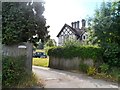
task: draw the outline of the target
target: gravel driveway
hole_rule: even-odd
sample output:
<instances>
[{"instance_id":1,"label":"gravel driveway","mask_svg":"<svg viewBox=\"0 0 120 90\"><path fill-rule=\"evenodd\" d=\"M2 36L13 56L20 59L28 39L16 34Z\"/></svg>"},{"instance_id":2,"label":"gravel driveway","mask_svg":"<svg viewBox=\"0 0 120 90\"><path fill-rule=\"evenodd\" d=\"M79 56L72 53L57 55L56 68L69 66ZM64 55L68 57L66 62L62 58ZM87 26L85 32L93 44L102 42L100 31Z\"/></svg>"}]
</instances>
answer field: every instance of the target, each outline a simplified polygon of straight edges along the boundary
<instances>
[{"instance_id":1,"label":"gravel driveway","mask_svg":"<svg viewBox=\"0 0 120 90\"><path fill-rule=\"evenodd\" d=\"M83 74L74 73L66 71L54 69L48 68L43 67L33 66L33 71L37 76L38 78L42 78L44 81L45 86L43 87L48 88L118 88L118 87L117 83L114 83L101 80L97 79L93 79L93 78Z\"/></svg>"}]
</instances>

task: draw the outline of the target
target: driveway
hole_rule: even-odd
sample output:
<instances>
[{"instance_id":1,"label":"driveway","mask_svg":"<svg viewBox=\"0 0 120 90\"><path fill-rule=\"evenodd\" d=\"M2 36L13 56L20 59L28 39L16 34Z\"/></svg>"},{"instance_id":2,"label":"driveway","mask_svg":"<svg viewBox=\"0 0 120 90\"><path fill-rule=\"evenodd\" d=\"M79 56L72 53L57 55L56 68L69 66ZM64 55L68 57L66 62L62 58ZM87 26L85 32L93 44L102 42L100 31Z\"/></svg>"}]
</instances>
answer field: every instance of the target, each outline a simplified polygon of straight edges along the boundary
<instances>
[{"instance_id":1,"label":"driveway","mask_svg":"<svg viewBox=\"0 0 120 90\"><path fill-rule=\"evenodd\" d=\"M93 78L88 76L84 74L73 73L71 72L60 70L48 68L43 67L33 66L33 71L37 76L38 78L42 78L44 81L45 88L118 88L118 84L116 83L104 81L105 80L93 79Z\"/></svg>"}]
</instances>

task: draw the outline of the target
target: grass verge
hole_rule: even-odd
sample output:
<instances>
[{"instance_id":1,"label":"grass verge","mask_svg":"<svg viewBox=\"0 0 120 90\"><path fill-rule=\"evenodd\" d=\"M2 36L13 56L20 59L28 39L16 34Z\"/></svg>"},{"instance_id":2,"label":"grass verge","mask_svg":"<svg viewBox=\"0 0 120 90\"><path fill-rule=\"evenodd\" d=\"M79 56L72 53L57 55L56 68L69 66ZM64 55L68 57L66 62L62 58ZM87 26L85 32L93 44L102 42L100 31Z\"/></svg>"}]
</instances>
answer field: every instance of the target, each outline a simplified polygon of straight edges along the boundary
<instances>
[{"instance_id":1,"label":"grass verge","mask_svg":"<svg viewBox=\"0 0 120 90\"><path fill-rule=\"evenodd\" d=\"M38 66L48 67L49 62L49 58L33 58L33 65Z\"/></svg>"},{"instance_id":2,"label":"grass verge","mask_svg":"<svg viewBox=\"0 0 120 90\"><path fill-rule=\"evenodd\" d=\"M43 86L43 82L40 78L39 80L34 73L30 74L26 74L19 83L18 82L17 88L32 88L30 87L34 88L37 87L41 87L41 89L44 85Z\"/></svg>"}]
</instances>

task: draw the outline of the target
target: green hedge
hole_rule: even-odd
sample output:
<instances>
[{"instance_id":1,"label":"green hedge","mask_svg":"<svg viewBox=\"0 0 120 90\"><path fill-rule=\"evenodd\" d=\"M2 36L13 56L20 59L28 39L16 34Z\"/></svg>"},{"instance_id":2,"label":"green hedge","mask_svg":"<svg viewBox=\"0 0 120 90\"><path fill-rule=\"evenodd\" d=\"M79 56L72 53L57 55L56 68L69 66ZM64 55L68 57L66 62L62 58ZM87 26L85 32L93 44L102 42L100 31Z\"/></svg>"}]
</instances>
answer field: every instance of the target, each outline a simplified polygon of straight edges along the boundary
<instances>
[{"instance_id":1,"label":"green hedge","mask_svg":"<svg viewBox=\"0 0 120 90\"><path fill-rule=\"evenodd\" d=\"M104 48L103 59L104 57L104 62L108 64L109 66L114 67L118 67L119 69L120 65L120 45L116 44L117 43L114 43L110 44L106 47Z\"/></svg>"},{"instance_id":2,"label":"green hedge","mask_svg":"<svg viewBox=\"0 0 120 90\"><path fill-rule=\"evenodd\" d=\"M79 57L83 59L90 58L96 60L97 59L101 59L102 55L102 49L100 47L92 46L70 46L68 47L55 47L48 50L48 55L50 56L62 58L70 58Z\"/></svg>"},{"instance_id":3,"label":"green hedge","mask_svg":"<svg viewBox=\"0 0 120 90\"><path fill-rule=\"evenodd\" d=\"M24 76L26 74L25 69L25 61L26 57L24 56L15 57L5 56L7 57L3 57L2 60L2 85L3 89L5 87L15 87Z\"/></svg>"}]
</instances>

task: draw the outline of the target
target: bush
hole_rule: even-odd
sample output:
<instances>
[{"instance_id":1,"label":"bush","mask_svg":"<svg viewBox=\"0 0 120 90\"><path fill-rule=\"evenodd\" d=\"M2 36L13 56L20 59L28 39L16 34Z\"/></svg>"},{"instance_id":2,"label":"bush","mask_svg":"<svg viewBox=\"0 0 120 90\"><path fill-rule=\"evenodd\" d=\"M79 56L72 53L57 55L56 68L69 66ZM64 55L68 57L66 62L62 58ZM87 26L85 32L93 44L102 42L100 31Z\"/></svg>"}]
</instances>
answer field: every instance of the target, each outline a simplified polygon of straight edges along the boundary
<instances>
[{"instance_id":1,"label":"bush","mask_svg":"<svg viewBox=\"0 0 120 90\"><path fill-rule=\"evenodd\" d=\"M96 73L96 69L97 68L93 67L90 66L87 71L87 74L91 76L91 75L95 75Z\"/></svg>"},{"instance_id":2,"label":"bush","mask_svg":"<svg viewBox=\"0 0 120 90\"><path fill-rule=\"evenodd\" d=\"M118 76L118 84L120 84L120 73Z\"/></svg>"},{"instance_id":3,"label":"bush","mask_svg":"<svg viewBox=\"0 0 120 90\"><path fill-rule=\"evenodd\" d=\"M100 67L101 72L106 73L107 73L108 69L109 69L109 65L104 63L104 65L103 63Z\"/></svg>"},{"instance_id":4,"label":"bush","mask_svg":"<svg viewBox=\"0 0 120 90\"><path fill-rule=\"evenodd\" d=\"M79 66L79 70L85 73L87 73L87 71L89 66L85 64L81 63Z\"/></svg>"},{"instance_id":5,"label":"bush","mask_svg":"<svg viewBox=\"0 0 120 90\"><path fill-rule=\"evenodd\" d=\"M33 73L26 73L24 76L19 82L17 86L19 88L31 88L32 86L32 88L37 86L38 87L43 87L43 81L42 80L37 78L37 76Z\"/></svg>"},{"instance_id":6,"label":"bush","mask_svg":"<svg viewBox=\"0 0 120 90\"><path fill-rule=\"evenodd\" d=\"M45 54L49 55L48 54L49 49L56 48L56 46L52 46L54 47L46 47L44 48L45 52Z\"/></svg>"},{"instance_id":7,"label":"bush","mask_svg":"<svg viewBox=\"0 0 120 90\"><path fill-rule=\"evenodd\" d=\"M113 77L118 79L118 78L120 74L120 68L115 67L111 67L109 71L109 74Z\"/></svg>"},{"instance_id":8,"label":"bush","mask_svg":"<svg viewBox=\"0 0 120 90\"><path fill-rule=\"evenodd\" d=\"M69 47L76 46L80 46L84 44L80 43L80 41L76 40L68 40L70 39L66 40L63 44L64 47Z\"/></svg>"},{"instance_id":9,"label":"bush","mask_svg":"<svg viewBox=\"0 0 120 90\"><path fill-rule=\"evenodd\" d=\"M97 74L93 77L95 78L99 78L109 81L116 81L115 78L113 78L110 74L102 73L95 73Z\"/></svg>"},{"instance_id":10,"label":"bush","mask_svg":"<svg viewBox=\"0 0 120 90\"><path fill-rule=\"evenodd\" d=\"M113 67L115 66L116 67L120 67L120 46L116 44L111 44L107 47L106 47L103 54L104 62Z\"/></svg>"},{"instance_id":11,"label":"bush","mask_svg":"<svg viewBox=\"0 0 120 90\"><path fill-rule=\"evenodd\" d=\"M26 57L25 56L13 57L5 56L7 57L3 57L2 60L2 65L3 63L2 70L2 86L5 87L15 87L21 79L23 76L24 78L24 74L26 74L25 69L25 61Z\"/></svg>"}]
</instances>

